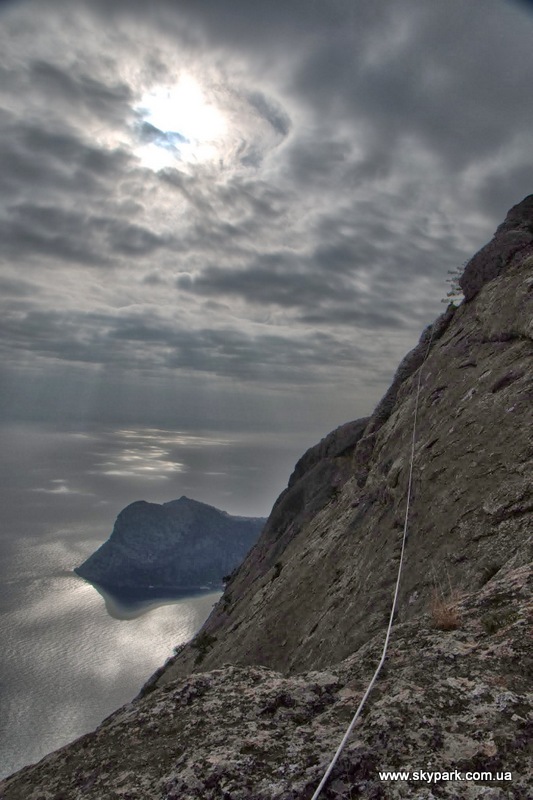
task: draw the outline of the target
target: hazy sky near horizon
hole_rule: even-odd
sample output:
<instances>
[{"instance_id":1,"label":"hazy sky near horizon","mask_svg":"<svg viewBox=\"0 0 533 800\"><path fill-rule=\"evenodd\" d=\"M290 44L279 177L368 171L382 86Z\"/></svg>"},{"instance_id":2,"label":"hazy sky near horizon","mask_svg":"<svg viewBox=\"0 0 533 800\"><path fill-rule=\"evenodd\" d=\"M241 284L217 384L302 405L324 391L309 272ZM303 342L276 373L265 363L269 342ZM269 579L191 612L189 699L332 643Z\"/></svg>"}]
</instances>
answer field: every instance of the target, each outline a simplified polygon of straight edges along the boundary
<instances>
[{"instance_id":1,"label":"hazy sky near horizon","mask_svg":"<svg viewBox=\"0 0 533 800\"><path fill-rule=\"evenodd\" d=\"M185 436L189 453L198 453L201 441L213 443L217 430L229 456L250 451L238 468L260 481L263 461L281 465L338 424L370 412L388 384L399 361L441 309L448 274L489 239L509 208L533 191L532 126L533 14L528 3L509 0L287 0L151 0L15 0L0 3L0 282L2 343L0 417L5 427L46 424L60 430L91 430L92 457L80 455L68 476L85 475L85 493L95 464L112 464L122 441L122 476L126 481L140 465L158 485L157 499L177 497L196 456L181 460L171 436ZM230 510L251 512L250 496L261 514L258 485L238 490L239 469L225 486ZM70 485L61 469L50 471L41 491L68 495ZM138 499L137 483L123 496Z\"/></svg>"}]
</instances>

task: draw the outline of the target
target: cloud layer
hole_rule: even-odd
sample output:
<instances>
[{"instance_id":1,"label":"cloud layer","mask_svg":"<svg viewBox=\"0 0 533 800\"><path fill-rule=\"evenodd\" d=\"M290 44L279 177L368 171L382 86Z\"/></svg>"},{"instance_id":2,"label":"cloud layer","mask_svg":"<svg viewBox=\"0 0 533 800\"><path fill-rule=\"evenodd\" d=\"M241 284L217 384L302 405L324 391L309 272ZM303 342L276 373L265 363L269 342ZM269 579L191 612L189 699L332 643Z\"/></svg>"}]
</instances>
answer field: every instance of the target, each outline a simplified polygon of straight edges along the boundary
<instances>
[{"instance_id":1,"label":"cloud layer","mask_svg":"<svg viewBox=\"0 0 533 800\"><path fill-rule=\"evenodd\" d=\"M384 389L399 359L440 309L447 274L487 240L509 207L532 190L530 77L533 70L533 16L525 3L499 1L430 3L425 0L336 0L330 3L167 2L72 2L19 0L0 9L1 135L0 214L3 376L9 387L0 409L6 419L127 419L191 429L198 424L198 407L213 415L213 427L235 424L234 409L240 403L249 428L307 426L319 432L368 411ZM225 122L215 136L191 137L198 109L174 99L173 130L141 108L148 98L171 93L185 81L194 86L206 115L216 113ZM203 400L213 392L219 403Z\"/></svg>"}]
</instances>

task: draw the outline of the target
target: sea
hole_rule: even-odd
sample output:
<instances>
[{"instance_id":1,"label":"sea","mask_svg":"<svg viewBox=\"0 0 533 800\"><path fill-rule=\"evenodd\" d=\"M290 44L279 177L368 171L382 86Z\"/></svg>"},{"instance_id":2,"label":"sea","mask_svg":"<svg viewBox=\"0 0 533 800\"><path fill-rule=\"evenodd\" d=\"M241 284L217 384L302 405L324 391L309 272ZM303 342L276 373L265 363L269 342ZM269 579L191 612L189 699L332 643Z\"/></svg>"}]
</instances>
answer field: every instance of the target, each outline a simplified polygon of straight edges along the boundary
<instances>
[{"instance_id":1,"label":"sea","mask_svg":"<svg viewBox=\"0 0 533 800\"><path fill-rule=\"evenodd\" d=\"M304 435L289 440L286 435L180 431L143 427L60 426L43 423L0 423L0 777L5 776L94 729L107 716L134 698L152 673L199 630L221 593L207 590L191 596L127 598L127 604L101 592L72 572L110 535L117 515L127 504L140 499L161 503L186 495L238 515L265 516L299 455L313 440Z\"/></svg>"},{"instance_id":2,"label":"sea","mask_svg":"<svg viewBox=\"0 0 533 800\"><path fill-rule=\"evenodd\" d=\"M175 647L189 640L201 626L220 596L220 592L204 591L190 596L122 602L103 594L72 572L72 553L65 539L58 537L56 541L19 540L2 566L3 580L0 608L0 777L4 777L92 730L107 716L134 697L151 674L171 656Z\"/></svg>"}]
</instances>

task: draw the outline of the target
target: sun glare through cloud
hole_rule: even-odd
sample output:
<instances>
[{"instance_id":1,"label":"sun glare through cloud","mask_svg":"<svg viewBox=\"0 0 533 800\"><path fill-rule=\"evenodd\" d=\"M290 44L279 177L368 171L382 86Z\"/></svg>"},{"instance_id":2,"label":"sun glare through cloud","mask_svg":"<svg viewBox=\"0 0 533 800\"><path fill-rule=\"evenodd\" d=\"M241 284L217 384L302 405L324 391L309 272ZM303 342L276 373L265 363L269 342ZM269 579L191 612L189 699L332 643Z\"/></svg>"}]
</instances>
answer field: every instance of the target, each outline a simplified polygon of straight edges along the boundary
<instances>
[{"instance_id":1,"label":"sun glare through cloud","mask_svg":"<svg viewBox=\"0 0 533 800\"><path fill-rule=\"evenodd\" d=\"M142 165L156 171L163 168L176 165L176 162L199 163L215 159L220 149L220 143L227 131L227 122L222 112L208 100L205 93L193 77L185 76L175 85L156 86L143 94L138 104L134 109L138 118L136 130L140 143L134 150Z\"/></svg>"}]
</instances>

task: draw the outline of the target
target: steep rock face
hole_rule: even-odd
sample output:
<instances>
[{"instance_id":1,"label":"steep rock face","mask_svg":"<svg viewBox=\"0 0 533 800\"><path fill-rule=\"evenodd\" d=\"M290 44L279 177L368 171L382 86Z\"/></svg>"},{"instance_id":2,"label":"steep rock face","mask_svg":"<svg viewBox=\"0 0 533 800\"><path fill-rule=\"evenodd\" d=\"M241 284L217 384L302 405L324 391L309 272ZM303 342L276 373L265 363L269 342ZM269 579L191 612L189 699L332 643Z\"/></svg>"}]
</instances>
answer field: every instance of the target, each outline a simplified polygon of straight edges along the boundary
<instances>
[{"instance_id":1,"label":"steep rock face","mask_svg":"<svg viewBox=\"0 0 533 800\"><path fill-rule=\"evenodd\" d=\"M353 797L486 800L525 800L531 796L533 724L532 601L533 575L533 260L526 244L509 258L497 249L483 255L495 262L477 273L465 303L448 311L423 333L419 345L402 361L391 387L370 419L344 425L303 456L262 533L198 636L154 675L137 698L104 722L97 731L0 783L1 800L37 800L126 797L130 800L310 800L380 658L391 605L403 531L417 389L420 384L408 533L397 615L385 666L321 800ZM492 773L472 780L447 780L431 785L413 780L381 781L378 770L456 770ZM533 223L530 198L510 211L509 225Z\"/></svg>"},{"instance_id":2,"label":"steep rock face","mask_svg":"<svg viewBox=\"0 0 533 800\"><path fill-rule=\"evenodd\" d=\"M470 590L481 585L487 571L500 569L510 557L522 552L533 509L532 461L533 457L533 258L526 255L479 289L474 299L456 309L451 308L423 333L419 345L403 360L390 389L358 437L350 457L349 476L320 508L311 510L304 524L284 535L284 523L289 517L276 508L258 543L233 578L203 630L211 645L200 662L194 647L187 647L159 680L161 685L192 670L217 668L224 664L259 664L286 672L328 667L348 656L386 626L396 574L404 521L412 428L417 382L421 380L408 541L397 617L404 622L427 610L435 587ZM533 210L528 197L524 208Z\"/></svg>"},{"instance_id":3,"label":"steep rock face","mask_svg":"<svg viewBox=\"0 0 533 800\"><path fill-rule=\"evenodd\" d=\"M239 573L239 580L245 586L248 578L253 581L257 570L265 573L271 568L279 571L278 560L279 556L309 521L335 497L349 477L351 470L351 457L358 441L362 435L368 420L362 419L342 425L308 450L298 461L289 479L288 486L276 500L262 535L254 548L253 557L247 562L255 566L250 570L246 569Z\"/></svg>"},{"instance_id":4,"label":"steep rock face","mask_svg":"<svg viewBox=\"0 0 533 800\"><path fill-rule=\"evenodd\" d=\"M121 511L117 518L110 538L75 571L82 577L109 588L181 588L196 587L206 584L221 584L223 578L239 564L257 539L266 521L260 518L234 517L209 505L184 497L161 505L142 501L134 502Z\"/></svg>"}]
</instances>

